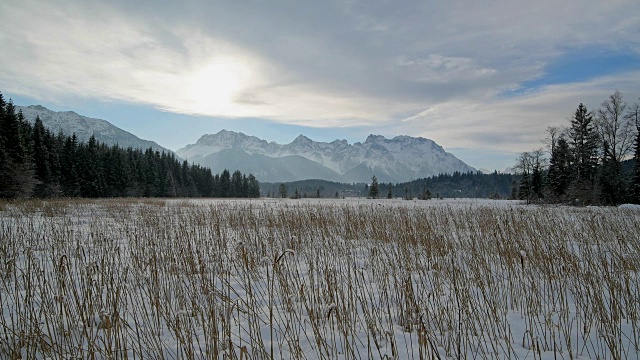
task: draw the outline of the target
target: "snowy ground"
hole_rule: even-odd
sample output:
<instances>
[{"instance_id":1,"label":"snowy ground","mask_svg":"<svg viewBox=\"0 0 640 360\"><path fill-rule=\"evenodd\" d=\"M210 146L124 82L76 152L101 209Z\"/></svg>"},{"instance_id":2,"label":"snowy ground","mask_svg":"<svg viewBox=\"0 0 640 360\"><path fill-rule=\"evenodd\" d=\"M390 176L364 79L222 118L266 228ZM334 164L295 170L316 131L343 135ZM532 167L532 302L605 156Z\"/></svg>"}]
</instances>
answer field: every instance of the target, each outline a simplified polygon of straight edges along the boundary
<instances>
[{"instance_id":1,"label":"snowy ground","mask_svg":"<svg viewBox=\"0 0 640 360\"><path fill-rule=\"evenodd\" d=\"M586 208L524 206L518 202L459 199L420 201L349 199L176 200L124 200L0 203L0 358L311 358L390 358L637 359L640 355L640 212L636 207Z\"/></svg>"}]
</instances>

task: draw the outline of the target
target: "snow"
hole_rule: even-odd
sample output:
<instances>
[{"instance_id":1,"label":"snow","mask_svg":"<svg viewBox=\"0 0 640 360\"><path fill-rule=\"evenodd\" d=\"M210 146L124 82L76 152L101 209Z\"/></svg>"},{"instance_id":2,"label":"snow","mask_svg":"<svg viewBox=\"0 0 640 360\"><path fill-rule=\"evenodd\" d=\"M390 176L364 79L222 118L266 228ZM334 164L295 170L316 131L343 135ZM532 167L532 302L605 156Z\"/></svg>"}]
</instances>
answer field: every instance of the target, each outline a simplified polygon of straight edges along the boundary
<instances>
[{"instance_id":1,"label":"snow","mask_svg":"<svg viewBox=\"0 0 640 360\"><path fill-rule=\"evenodd\" d=\"M640 205L636 204L623 204L618 206L621 209L640 210Z\"/></svg>"},{"instance_id":2,"label":"snow","mask_svg":"<svg viewBox=\"0 0 640 360\"><path fill-rule=\"evenodd\" d=\"M17 106L17 110L22 110L24 116L27 121L34 123L38 115L42 121L44 126L52 131L56 135L61 131L66 135L70 136L75 133L80 141L87 142L92 135L99 141L109 145L118 145L123 148L131 147L145 150L150 147L157 151L172 152L162 147L155 142L141 139L134 135L121 129L106 121L101 119L96 119L83 116L71 111L60 112L56 112L39 105L26 106L28 107Z\"/></svg>"},{"instance_id":3,"label":"snow","mask_svg":"<svg viewBox=\"0 0 640 360\"><path fill-rule=\"evenodd\" d=\"M250 154L257 154L272 157L282 157L294 155L298 155L320 164L338 173L343 175L361 164L366 164L369 168L395 176L402 176L402 182L443 173L475 171L431 140L406 136L399 136L392 139L387 139L382 136L370 135L364 143L357 143L350 145L345 141L336 140L330 143L316 142L302 135L298 136L291 144L280 145L273 142L269 143L256 137L230 131L223 130L216 134L203 135L195 144L188 145L177 151L177 155L192 161L197 161L209 155L228 149L238 149Z\"/></svg>"},{"instance_id":4,"label":"snow","mask_svg":"<svg viewBox=\"0 0 640 360\"><path fill-rule=\"evenodd\" d=\"M231 200L197 199L91 200L0 203L0 309L0 358L10 358L13 351L25 358L280 358L414 358L542 359L639 358L640 272L640 213L624 209L526 206L516 201L457 199L421 201L358 199L253 199Z\"/></svg>"}]
</instances>

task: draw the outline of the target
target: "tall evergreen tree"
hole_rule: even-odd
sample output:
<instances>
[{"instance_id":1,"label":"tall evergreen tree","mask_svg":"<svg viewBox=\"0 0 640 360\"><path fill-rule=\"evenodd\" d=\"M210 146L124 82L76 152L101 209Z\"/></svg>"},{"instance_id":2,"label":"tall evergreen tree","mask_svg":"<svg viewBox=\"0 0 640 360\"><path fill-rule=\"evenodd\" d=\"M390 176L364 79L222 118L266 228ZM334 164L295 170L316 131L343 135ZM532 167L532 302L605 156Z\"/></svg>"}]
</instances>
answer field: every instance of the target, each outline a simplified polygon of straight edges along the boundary
<instances>
[{"instance_id":1,"label":"tall evergreen tree","mask_svg":"<svg viewBox=\"0 0 640 360\"><path fill-rule=\"evenodd\" d=\"M601 202L605 204L613 204L618 202L621 196L622 189L620 188L620 184L615 175L616 169L616 163L609 148L609 143L605 140L603 143L603 158L601 166L600 165L598 174L599 190L599 197Z\"/></svg>"},{"instance_id":2,"label":"tall evergreen tree","mask_svg":"<svg viewBox=\"0 0 640 360\"><path fill-rule=\"evenodd\" d=\"M220 177L220 197L226 198L231 196L231 177L230 172L226 169L224 169Z\"/></svg>"},{"instance_id":3,"label":"tall evergreen tree","mask_svg":"<svg viewBox=\"0 0 640 360\"><path fill-rule=\"evenodd\" d=\"M513 179L511 183L509 199L512 200L514 200L518 198L518 188L517 183L515 179Z\"/></svg>"},{"instance_id":4,"label":"tall evergreen tree","mask_svg":"<svg viewBox=\"0 0 640 360\"><path fill-rule=\"evenodd\" d=\"M570 143L572 166L571 197L579 200L582 202L590 202L593 197L595 176L597 165L597 157L599 138L595 127L593 114L581 103L578 107L572 119L568 134Z\"/></svg>"},{"instance_id":5,"label":"tall evergreen tree","mask_svg":"<svg viewBox=\"0 0 640 360\"><path fill-rule=\"evenodd\" d=\"M374 198L372 199L377 199L379 195L379 186L378 181L375 175L372 178L372 182L370 186L369 187L369 197Z\"/></svg>"},{"instance_id":6,"label":"tall evergreen tree","mask_svg":"<svg viewBox=\"0 0 640 360\"><path fill-rule=\"evenodd\" d=\"M258 182L253 174L248 175L248 184L249 182L248 192L247 196L250 198L259 198L260 196L260 187Z\"/></svg>"},{"instance_id":7,"label":"tall evergreen tree","mask_svg":"<svg viewBox=\"0 0 640 360\"><path fill-rule=\"evenodd\" d=\"M288 193L286 184L282 183L279 186L279 193L281 198L286 198Z\"/></svg>"},{"instance_id":8,"label":"tall evergreen tree","mask_svg":"<svg viewBox=\"0 0 640 360\"><path fill-rule=\"evenodd\" d=\"M639 125L637 130L634 150L634 169L631 188L632 190L632 202L635 204L640 204L640 127Z\"/></svg>"},{"instance_id":9,"label":"tall evergreen tree","mask_svg":"<svg viewBox=\"0 0 640 360\"><path fill-rule=\"evenodd\" d=\"M526 200L528 204L529 203L531 198L531 178L529 174L530 173L523 173L519 182L518 189L518 199L521 200Z\"/></svg>"},{"instance_id":10,"label":"tall evergreen tree","mask_svg":"<svg viewBox=\"0 0 640 360\"><path fill-rule=\"evenodd\" d=\"M75 133L71 136L66 138L62 151L61 158L61 184L64 196L74 197L80 195L79 186L79 181L77 165L78 161L77 155L78 143Z\"/></svg>"},{"instance_id":11,"label":"tall evergreen tree","mask_svg":"<svg viewBox=\"0 0 640 360\"><path fill-rule=\"evenodd\" d=\"M547 179L548 185L556 199L562 199L566 192L569 184L571 174L570 163L570 155L568 143L564 137L559 137L552 151Z\"/></svg>"},{"instance_id":12,"label":"tall evergreen tree","mask_svg":"<svg viewBox=\"0 0 640 360\"><path fill-rule=\"evenodd\" d=\"M634 167L630 189L632 201L635 204L640 204L640 102L635 102L630 108L628 113L625 117L628 121L635 125L635 132L634 153L633 157L634 161Z\"/></svg>"},{"instance_id":13,"label":"tall evergreen tree","mask_svg":"<svg viewBox=\"0 0 640 360\"><path fill-rule=\"evenodd\" d=\"M233 197L242 197L242 186L243 188L242 180L242 176L241 171L238 170L234 171L231 177L230 195L228 196Z\"/></svg>"},{"instance_id":14,"label":"tall evergreen tree","mask_svg":"<svg viewBox=\"0 0 640 360\"><path fill-rule=\"evenodd\" d=\"M2 115L0 119L0 141L1 145L0 156L0 169L2 172L0 175L0 185L2 185L2 189L0 189L0 195L5 198L28 197L32 196L34 188L37 182L34 175L35 174L32 158L31 133L31 127L25 120L21 111L17 112L11 100L5 103L3 98L0 102L2 110Z\"/></svg>"},{"instance_id":15,"label":"tall evergreen tree","mask_svg":"<svg viewBox=\"0 0 640 360\"><path fill-rule=\"evenodd\" d=\"M49 161L49 157L46 146L45 129L41 119L37 115L33 129L33 159L35 166L35 177L38 181L34 190L34 195L38 197L47 197L47 190L50 176Z\"/></svg>"},{"instance_id":16,"label":"tall evergreen tree","mask_svg":"<svg viewBox=\"0 0 640 360\"><path fill-rule=\"evenodd\" d=\"M249 181L245 173L242 176L242 185L241 196L242 198L246 198L249 197Z\"/></svg>"}]
</instances>

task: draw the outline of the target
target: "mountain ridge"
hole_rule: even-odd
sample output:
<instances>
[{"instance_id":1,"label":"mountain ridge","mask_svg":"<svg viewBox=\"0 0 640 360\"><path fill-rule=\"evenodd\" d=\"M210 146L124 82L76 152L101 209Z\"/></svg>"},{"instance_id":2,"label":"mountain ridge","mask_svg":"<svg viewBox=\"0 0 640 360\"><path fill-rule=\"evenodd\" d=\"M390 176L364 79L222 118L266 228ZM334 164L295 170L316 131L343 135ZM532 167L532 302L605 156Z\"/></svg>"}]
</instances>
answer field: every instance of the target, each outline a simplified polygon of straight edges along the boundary
<instances>
[{"instance_id":1,"label":"mountain ridge","mask_svg":"<svg viewBox=\"0 0 640 360\"><path fill-rule=\"evenodd\" d=\"M16 106L16 110L21 110L26 120L33 124L38 115L42 121L44 126L55 134L61 131L66 135L71 135L75 133L79 141L87 142L93 134L97 141L111 146L117 144L123 148L131 147L145 150L148 148L158 151L168 153L174 153L170 150L165 148L153 141L142 139L112 124L106 120L87 117L79 114L73 111L61 111L57 112L49 109L41 105L31 105L27 106Z\"/></svg>"},{"instance_id":2,"label":"mountain ridge","mask_svg":"<svg viewBox=\"0 0 640 360\"><path fill-rule=\"evenodd\" d=\"M205 134L194 144L187 145L176 152L178 156L201 165L215 167L225 165L225 160L212 156L231 149L240 151L244 154L233 153L243 158L245 162L256 163L259 156L264 167L252 171L260 181L295 181L314 178L302 171L286 176L277 174L276 167L281 166L288 167L283 162L286 157L299 156L313 163L308 163L299 159L295 160L322 174L317 165L330 169L324 180L351 182L367 182L374 174L379 181L392 182L401 182L446 173L475 171L476 170L446 151L439 145L430 139L401 135L388 139L381 135L370 134L364 142L349 143L345 140L337 139L331 142L316 142L302 134L297 137L289 144L279 144L239 132L222 130L215 134ZM227 163L239 164L238 160L229 155Z\"/></svg>"}]
</instances>

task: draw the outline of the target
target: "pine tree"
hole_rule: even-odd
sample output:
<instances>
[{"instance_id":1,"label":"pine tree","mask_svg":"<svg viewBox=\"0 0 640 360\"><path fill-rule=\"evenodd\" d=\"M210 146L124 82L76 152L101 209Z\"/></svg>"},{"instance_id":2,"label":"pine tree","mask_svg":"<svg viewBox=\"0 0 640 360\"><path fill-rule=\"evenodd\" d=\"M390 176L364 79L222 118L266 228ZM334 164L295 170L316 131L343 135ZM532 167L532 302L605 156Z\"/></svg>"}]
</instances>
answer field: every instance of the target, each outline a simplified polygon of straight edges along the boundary
<instances>
[{"instance_id":1,"label":"pine tree","mask_svg":"<svg viewBox=\"0 0 640 360\"><path fill-rule=\"evenodd\" d=\"M538 158L534 163L533 170L531 176L531 191L536 200L543 198L543 192L542 194L543 184L543 170Z\"/></svg>"},{"instance_id":2,"label":"pine tree","mask_svg":"<svg viewBox=\"0 0 640 360\"><path fill-rule=\"evenodd\" d=\"M220 176L220 195L218 196L225 198L230 197L231 189L231 181L230 172L226 169L225 168Z\"/></svg>"},{"instance_id":3,"label":"pine tree","mask_svg":"<svg viewBox=\"0 0 640 360\"><path fill-rule=\"evenodd\" d=\"M33 161L35 165L35 177L38 181L34 189L34 195L37 197L48 197L47 190L50 175L49 162L49 157L45 141L45 129L39 116L37 115L33 129Z\"/></svg>"},{"instance_id":4,"label":"pine tree","mask_svg":"<svg viewBox=\"0 0 640 360\"><path fill-rule=\"evenodd\" d=\"M220 174L217 174L213 177L212 182L212 191L211 196L216 197L222 197L221 192L221 183Z\"/></svg>"},{"instance_id":5,"label":"pine tree","mask_svg":"<svg viewBox=\"0 0 640 360\"><path fill-rule=\"evenodd\" d=\"M570 156L568 143L564 137L560 137L557 141L552 151L547 179L548 179L548 185L556 199L561 199L566 192L569 184L571 174L570 163Z\"/></svg>"},{"instance_id":6,"label":"pine tree","mask_svg":"<svg viewBox=\"0 0 640 360\"><path fill-rule=\"evenodd\" d=\"M589 202L593 198L595 177L597 166L597 155L599 139L595 127L593 114L581 103L574 114L568 134L569 135L572 165L572 172L570 194L573 199L577 199L583 202Z\"/></svg>"},{"instance_id":7,"label":"pine tree","mask_svg":"<svg viewBox=\"0 0 640 360\"><path fill-rule=\"evenodd\" d=\"M79 187L79 183L77 171L77 161L78 163L77 152L78 145L75 133L71 137L67 137L64 143L61 156L61 183L63 195L70 197L80 196Z\"/></svg>"},{"instance_id":8,"label":"pine tree","mask_svg":"<svg viewBox=\"0 0 640 360\"><path fill-rule=\"evenodd\" d=\"M237 170L233 172L231 179L230 193L229 197L242 197L242 176L241 171Z\"/></svg>"},{"instance_id":9,"label":"pine tree","mask_svg":"<svg viewBox=\"0 0 640 360\"><path fill-rule=\"evenodd\" d=\"M369 197L374 198L372 199L377 199L379 195L379 185L376 176L373 176L371 186L369 186Z\"/></svg>"},{"instance_id":10,"label":"pine tree","mask_svg":"<svg viewBox=\"0 0 640 360\"><path fill-rule=\"evenodd\" d=\"M579 182L586 181L591 181L594 174L594 169L596 165L597 159L598 136L593 123L593 114L587 111L586 107L581 103L576 111L571 123L571 127L569 130L569 134L571 141L571 149L573 154L574 168L574 180Z\"/></svg>"},{"instance_id":11,"label":"pine tree","mask_svg":"<svg viewBox=\"0 0 640 360\"><path fill-rule=\"evenodd\" d=\"M393 197L392 189L392 185L390 183L388 186L388 192L387 197L388 199L392 199Z\"/></svg>"},{"instance_id":12,"label":"pine tree","mask_svg":"<svg viewBox=\"0 0 640 360\"><path fill-rule=\"evenodd\" d=\"M34 188L37 183L32 158L31 133L31 127L25 120L21 111L17 112L11 100L5 103L3 97L0 101L0 108L2 108L0 119L0 141L1 145L0 156L0 184L2 187L0 190L0 196L6 198L29 198L33 193Z\"/></svg>"},{"instance_id":13,"label":"pine tree","mask_svg":"<svg viewBox=\"0 0 640 360\"><path fill-rule=\"evenodd\" d=\"M518 197L518 188L517 183L515 179L514 178L511 182L510 193L510 200L516 200ZM436 196L439 197L439 195Z\"/></svg>"},{"instance_id":14,"label":"pine tree","mask_svg":"<svg viewBox=\"0 0 640 360\"><path fill-rule=\"evenodd\" d=\"M631 189L632 189L632 202L635 204L640 204L640 122L637 126L637 130L636 135L634 153L634 170Z\"/></svg>"},{"instance_id":15,"label":"pine tree","mask_svg":"<svg viewBox=\"0 0 640 360\"><path fill-rule=\"evenodd\" d=\"M250 174L248 177L249 186L248 195L249 198L259 198L260 196L260 187L258 182L253 174Z\"/></svg>"},{"instance_id":16,"label":"pine tree","mask_svg":"<svg viewBox=\"0 0 640 360\"><path fill-rule=\"evenodd\" d=\"M518 189L518 199L521 200L526 200L528 204L530 202L531 192L531 184L530 175L527 173L523 173L523 174L519 182Z\"/></svg>"},{"instance_id":17,"label":"pine tree","mask_svg":"<svg viewBox=\"0 0 640 360\"><path fill-rule=\"evenodd\" d=\"M609 143L605 140L603 143L603 159L599 171L598 177L600 194L599 192L600 201L604 204L615 204L621 195L620 193L622 189L618 183L615 176L611 176L616 173L616 163L611 154Z\"/></svg>"},{"instance_id":18,"label":"pine tree","mask_svg":"<svg viewBox=\"0 0 640 360\"><path fill-rule=\"evenodd\" d=\"M634 153L633 157L634 163L634 167L630 187L630 191L631 201L635 204L640 204L640 102L636 102L629 108L629 112L625 116L626 120L635 125L635 132Z\"/></svg>"},{"instance_id":19,"label":"pine tree","mask_svg":"<svg viewBox=\"0 0 640 360\"><path fill-rule=\"evenodd\" d=\"M287 196L287 188L286 184L282 183L279 186L279 193L281 198L286 198Z\"/></svg>"}]
</instances>

